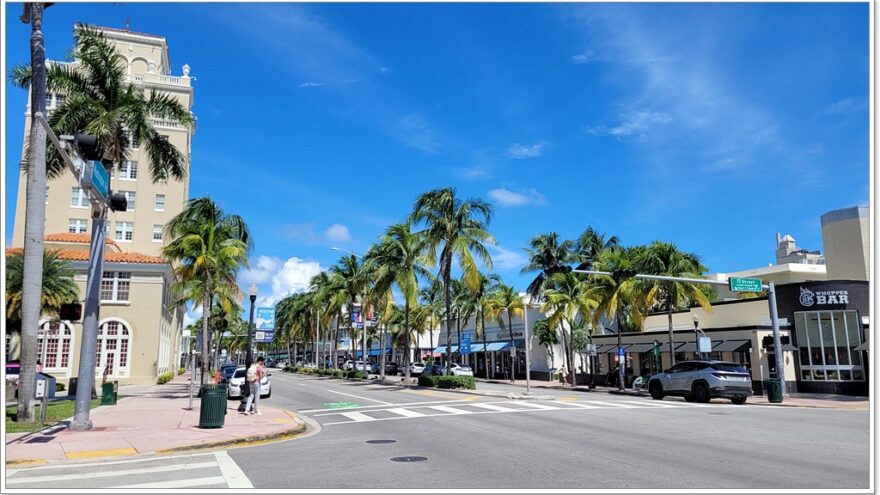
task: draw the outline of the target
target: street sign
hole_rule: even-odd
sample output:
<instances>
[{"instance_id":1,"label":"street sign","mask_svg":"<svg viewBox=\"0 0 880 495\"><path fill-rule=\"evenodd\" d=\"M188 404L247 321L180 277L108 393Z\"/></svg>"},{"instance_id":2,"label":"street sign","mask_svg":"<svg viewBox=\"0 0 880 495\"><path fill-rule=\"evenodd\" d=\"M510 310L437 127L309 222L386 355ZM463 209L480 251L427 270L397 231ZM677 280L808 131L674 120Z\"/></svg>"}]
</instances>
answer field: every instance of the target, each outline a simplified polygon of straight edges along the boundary
<instances>
[{"instance_id":1,"label":"street sign","mask_svg":"<svg viewBox=\"0 0 880 495\"><path fill-rule=\"evenodd\" d=\"M464 335L463 337L462 335L461 346L461 353L464 354L470 354L471 352L471 336L469 335Z\"/></svg>"},{"instance_id":2,"label":"street sign","mask_svg":"<svg viewBox=\"0 0 880 495\"><path fill-rule=\"evenodd\" d=\"M618 355L622 357L623 356L625 356L625 350L622 348L618 348Z\"/></svg>"},{"instance_id":3,"label":"street sign","mask_svg":"<svg viewBox=\"0 0 880 495\"><path fill-rule=\"evenodd\" d=\"M739 278L733 277L729 279L729 290L736 292L762 292L762 281L758 278Z\"/></svg>"},{"instance_id":4,"label":"street sign","mask_svg":"<svg viewBox=\"0 0 880 495\"><path fill-rule=\"evenodd\" d=\"M257 330L259 331L255 331L254 341L258 343L271 343L274 339L274 331L270 330L266 331L262 330Z\"/></svg>"},{"instance_id":5,"label":"street sign","mask_svg":"<svg viewBox=\"0 0 880 495\"><path fill-rule=\"evenodd\" d=\"M596 356L597 354L597 346L594 344L588 344L587 347L587 354L590 356Z\"/></svg>"},{"instance_id":6,"label":"street sign","mask_svg":"<svg viewBox=\"0 0 880 495\"><path fill-rule=\"evenodd\" d=\"M83 171L82 182L84 186L104 201L108 201L109 195L109 186L110 180L108 172L101 162L91 160L87 161Z\"/></svg>"},{"instance_id":7,"label":"street sign","mask_svg":"<svg viewBox=\"0 0 880 495\"><path fill-rule=\"evenodd\" d=\"M708 337L699 337L699 353L710 353L712 348L711 339Z\"/></svg>"},{"instance_id":8,"label":"street sign","mask_svg":"<svg viewBox=\"0 0 880 495\"><path fill-rule=\"evenodd\" d=\"M256 323L255 327L257 330L268 331L274 331L275 313L275 307L258 307L256 310Z\"/></svg>"}]
</instances>

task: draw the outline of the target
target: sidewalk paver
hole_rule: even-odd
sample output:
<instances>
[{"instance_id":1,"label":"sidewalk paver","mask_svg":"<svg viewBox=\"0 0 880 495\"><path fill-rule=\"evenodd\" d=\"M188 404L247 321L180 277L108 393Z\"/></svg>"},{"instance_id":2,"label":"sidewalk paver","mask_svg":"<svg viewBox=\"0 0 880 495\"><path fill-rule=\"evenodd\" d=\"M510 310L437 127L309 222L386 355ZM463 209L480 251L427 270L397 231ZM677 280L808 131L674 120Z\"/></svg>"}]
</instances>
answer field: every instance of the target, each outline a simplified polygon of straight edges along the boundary
<instances>
[{"instance_id":1,"label":"sidewalk paver","mask_svg":"<svg viewBox=\"0 0 880 495\"><path fill-rule=\"evenodd\" d=\"M263 415L243 415L237 411L238 400L228 401L224 428L199 429L200 399L194 396L192 410L187 409L189 401L189 376L185 373L166 384L147 387L120 387L120 398L116 405L98 407L89 414L95 428L90 431L78 432L67 430L66 423L36 432L6 435L6 463L57 461L73 459L98 458L200 449L244 444L292 437L307 430L307 423L291 411L272 406L265 400L261 400L260 409Z\"/></svg>"}]
</instances>

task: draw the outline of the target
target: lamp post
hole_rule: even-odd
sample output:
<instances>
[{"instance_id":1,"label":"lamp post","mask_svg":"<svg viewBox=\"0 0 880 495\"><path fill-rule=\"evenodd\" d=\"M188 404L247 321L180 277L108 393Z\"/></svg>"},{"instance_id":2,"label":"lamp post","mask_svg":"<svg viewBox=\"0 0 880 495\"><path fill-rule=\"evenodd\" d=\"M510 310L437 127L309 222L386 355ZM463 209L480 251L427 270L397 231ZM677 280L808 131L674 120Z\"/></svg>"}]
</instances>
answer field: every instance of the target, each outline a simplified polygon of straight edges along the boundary
<instances>
[{"instance_id":1,"label":"lamp post","mask_svg":"<svg viewBox=\"0 0 880 495\"><path fill-rule=\"evenodd\" d=\"M695 355L699 354L700 359L706 359L702 352L699 352L699 337L698 332L705 337L706 335L699 327L699 315L693 314L692 318L694 323L695 343Z\"/></svg>"},{"instance_id":2,"label":"lamp post","mask_svg":"<svg viewBox=\"0 0 880 495\"><path fill-rule=\"evenodd\" d=\"M250 368L253 361L253 345L254 323L254 313L255 307L254 307L258 290L255 283L251 285L249 292L250 304L251 302L247 339L246 361L245 365L246 369Z\"/></svg>"},{"instance_id":3,"label":"lamp post","mask_svg":"<svg viewBox=\"0 0 880 495\"><path fill-rule=\"evenodd\" d=\"M365 374L367 371L367 360L366 337L367 332L366 329L367 325L366 310L366 299L367 293L366 284L365 284L362 298L361 317L363 323L362 338L362 345L363 363ZM363 256L360 255L349 250L343 249L336 247L331 247L330 250L345 252L362 260L364 260ZM355 366L356 372L356 356L354 356L355 362Z\"/></svg>"},{"instance_id":4,"label":"lamp post","mask_svg":"<svg viewBox=\"0 0 880 495\"><path fill-rule=\"evenodd\" d=\"M531 305L530 303L531 297L527 294L524 306L524 336L525 342L524 346L525 350L526 394L530 394L530 359L529 355L530 351L530 338L528 324L528 310Z\"/></svg>"}]
</instances>

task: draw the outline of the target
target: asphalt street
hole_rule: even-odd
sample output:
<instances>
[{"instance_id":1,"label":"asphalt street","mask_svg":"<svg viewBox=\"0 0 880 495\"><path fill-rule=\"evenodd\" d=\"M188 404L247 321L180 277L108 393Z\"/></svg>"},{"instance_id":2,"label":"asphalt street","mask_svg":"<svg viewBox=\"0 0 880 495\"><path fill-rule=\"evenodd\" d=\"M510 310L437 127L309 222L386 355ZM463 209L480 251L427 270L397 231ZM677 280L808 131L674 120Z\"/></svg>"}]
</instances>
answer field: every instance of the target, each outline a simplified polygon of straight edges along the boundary
<instances>
[{"instance_id":1,"label":"asphalt street","mask_svg":"<svg viewBox=\"0 0 880 495\"><path fill-rule=\"evenodd\" d=\"M647 398L565 391L535 390L536 395L554 395L556 400L517 400L289 374L273 369L271 404L299 412L319 424L321 430L310 436L286 442L228 451L255 488L293 488L297 489L346 488L410 489L431 488L631 488L750 489L771 488L836 489L869 487L869 412L863 411L746 405L738 406L722 401L698 405L673 398L655 402ZM507 386L479 384L480 389L506 390Z\"/></svg>"}]
</instances>

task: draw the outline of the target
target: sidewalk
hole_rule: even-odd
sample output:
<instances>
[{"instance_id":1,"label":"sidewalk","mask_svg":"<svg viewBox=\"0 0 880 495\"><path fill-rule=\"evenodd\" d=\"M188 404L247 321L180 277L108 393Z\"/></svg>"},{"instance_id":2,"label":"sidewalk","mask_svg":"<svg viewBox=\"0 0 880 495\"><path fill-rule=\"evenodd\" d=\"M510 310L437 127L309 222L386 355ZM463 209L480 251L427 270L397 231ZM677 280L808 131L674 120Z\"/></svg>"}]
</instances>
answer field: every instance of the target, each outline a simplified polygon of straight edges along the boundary
<instances>
[{"instance_id":1,"label":"sidewalk","mask_svg":"<svg viewBox=\"0 0 880 495\"><path fill-rule=\"evenodd\" d=\"M792 407L827 408L854 410L869 410L869 398L865 397L827 394L794 393L784 397L783 403L770 403L766 395L760 396L754 395L749 398L747 404L770 406ZM573 387L561 383L532 380L529 386L533 389L550 389L562 391L597 393L604 393L645 397L650 397L646 390L635 392L631 388L621 392L615 387L596 386L592 391L585 384ZM525 389L526 384L525 380L517 380L513 382L501 380L488 380L476 378L478 384L482 383L506 385Z\"/></svg>"},{"instance_id":2,"label":"sidewalk","mask_svg":"<svg viewBox=\"0 0 880 495\"><path fill-rule=\"evenodd\" d=\"M116 405L96 407L90 414L94 427L91 431L75 432L67 429L66 422L37 432L6 435L6 463L38 462L151 454L161 454L179 451L251 444L290 438L306 431L307 423L292 412L268 405L272 402L265 399L260 402L261 416L241 414L237 412L238 400L229 400L224 428L199 429L200 399L193 397L193 410L187 410L189 399L189 372L166 384L142 387L120 387L120 397Z\"/></svg>"}]
</instances>

